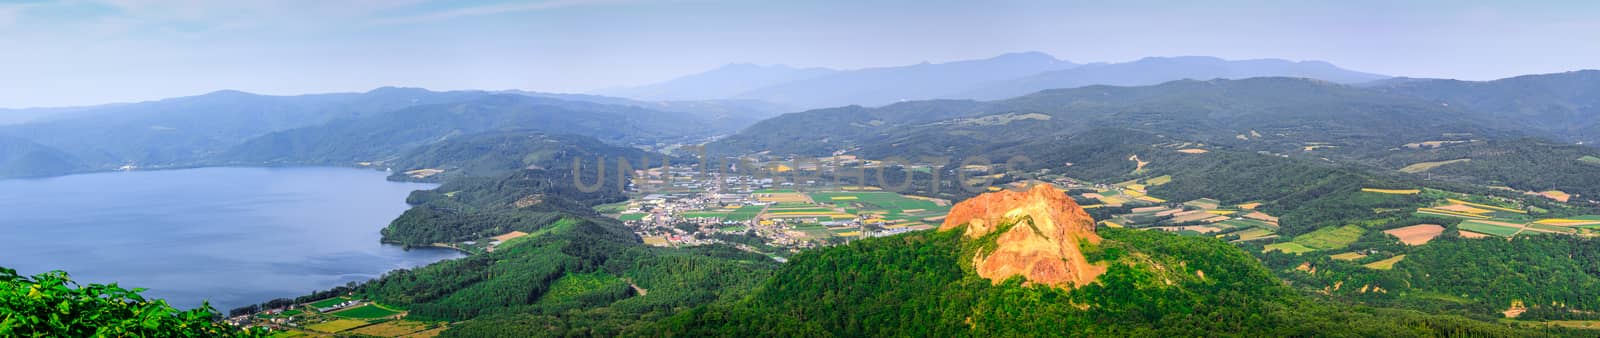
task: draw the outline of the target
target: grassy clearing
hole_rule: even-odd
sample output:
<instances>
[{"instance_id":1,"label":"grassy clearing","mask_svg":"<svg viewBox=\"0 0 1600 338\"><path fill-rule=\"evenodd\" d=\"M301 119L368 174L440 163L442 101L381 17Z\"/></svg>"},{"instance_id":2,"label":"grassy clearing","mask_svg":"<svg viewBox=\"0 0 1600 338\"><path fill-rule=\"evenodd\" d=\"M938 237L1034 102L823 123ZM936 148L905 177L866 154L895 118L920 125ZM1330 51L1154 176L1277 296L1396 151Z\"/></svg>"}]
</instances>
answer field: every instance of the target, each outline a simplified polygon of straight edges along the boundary
<instances>
[{"instance_id":1,"label":"grassy clearing","mask_svg":"<svg viewBox=\"0 0 1600 338\"><path fill-rule=\"evenodd\" d=\"M762 211L763 207L759 206L743 206L733 211L728 213L725 219L733 221L743 221L753 219Z\"/></svg>"},{"instance_id":2,"label":"grassy clearing","mask_svg":"<svg viewBox=\"0 0 1600 338\"><path fill-rule=\"evenodd\" d=\"M1239 240L1246 241L1258 239L1273 235L1275 235L1273 231L1263 228L1254 228L1234 233L1239 236Z\"/></svg>"},{"instance_id":3,"label":"grassy clearing","mask_svg":"<svg viewBox=\"0 0 1600 338\"><path fill-rule=\"evenodd\" d=\"M1518 233L1521 229L1505 226L1485 223L1474 220L1461 222L1458 226L1459 229L1479 233L1508 238L1513 236Z\"/></svg>"},{"instance_id":4,"label":"grassy clearing","mask_svg":"<svg viewBox=\"0 0 1600 338\"><path fill-rule=\"evenodd\" d=\"M300 331L275 331L270 334L266 336L269 338L289 338L310 337L314 335Z\"/></svg>"},{"instance_id":5,"label":"grassy clearing","mask_svg":"<svg viewBox=\"0 0 1600 338\"><path fill-rule=\"evenodd\" d=\"M1276 243L1265 246L1265 251L1278 251L1286 253L1295 254L1305 253L1317 251L1317 249L1312 248L1293 242L1284 242L1280 243Z\"/></svg>"},{"instance_id":6,"label":"grassy clearing","mask_svg":"<svg viewBox=\"0 0 1600 338\"><path fill-rule=\"evenodd\" d=\"M368 322L359 320L347 319L338 319L330 321L306 326L307 329L320 332L333 333L339 332L367 325Z\"/></svg>"},{"instance_id":7,"label":"grassy clearing","mask_svg":"<svg viewBox=\"0 0 1600 338\"><path fill-rule=\"evenodd\" d=\"M1467 159L1462 159L1431 162L1423 162L1409 165L1399 170L1399 171L1407 173L1420 173L1446 165L1451 164L1468 162L1472 159Z\"/></svg>"},{"instance_id":8,"label":"grassy clearing","mask_svg":"<svg viewBox=\"0 0 1600 338\"><path fill-rule=\"evenodd\" d=\"M322 300L310 303L309 305L314 308L324 308L332 306L351 300L351 298L342 296Z\"/></svg>"},{"instance_id":9,"label":"grassy clearing","mask_svg":"<svg viewBox=\"0 0 1600 338\"><path fill-rule=\"evenodd\" d=\"M338 317L356 319L376 319L390 317L401 313L402 312L392 310L373 304L369 304L352 308L331 313L333 315Z\"/></svg>"},{"instance_id":10,"label":"grassy clearing","mask_svg":"<svg viewBox=\"0 0 1600 338\"><path fill-rule=\"evenodd\" d=\"M1394 265L1403 260L1407 255L1399 255L1394 257L1370 263L1362 266L1369 268L1379 270L1389 270L1393 269Z\"/></svg>"},{"instance_id":11,"label":"grassy clearing","mask_svg":"<svg viewBox=\"0 0 1600 338\"><path fill-rule=\"evenodd\" d=\"M1319 250L1328 250L1341 249L1346 247L1358 240L1361 235L1365 233L1365 229L1359 226L1353 225L1338 227L1330 227L1321 229L1296 237L1293 242L1312 248Z\"/></svg>"},{"instance_id":12,"label":"grassy clearing","mask_svg":"<svg viewBox=\"0 0 1600 338\"><path fill-rule=\"evenodd\" d=\"M619 213L627 209L629 203L626 201L621 202L599 205L592 208L601 213Z\"/></svg>"},{"instance_id":13,"label":"grassy clearing","mask_svg":"<svg viewBox=\"0 0 1600 338\"><path fill-rule=\"evenodd\" d=\"M1578 160L1582 162L1593 164L1600 164L1600 157L1592 156L1584 156L1578 159Z\"/></svg>"},{"instance_id":14,"label":"grassy clearing","mask_svg":"<svg viewBox=\"0 0 1600 338\"><path fill-rule=\"evenodd\" d=\"M1573 228L1550 225L1535 223L1527 224L1527 228L1541 230L1565 234L1573 234L1577 233L1577 230Z\"/></svg>"},{"instance_id":15,"label":"grassy clearing","mask_svg":"<svg viewBox=\"0 0 1600 338\"><path fill-rule=\"evenodd\" d=\"M624 221L636 221L641 220L648 214L642 213L625 213L619 215L618 219Z\"/></svg>"},{"instance_id":16,"label":"grassy clearing","mask_svg":"<svg viewBox=\"0 0 1600 338\"><path fill-rule=\"evenodd\" d=\"M577 301L580 297L591 292L609 287L618 287L627 283L623 280L608 274L598 272L583 274L567 274L551 284L549 291L540 298L538 302L551 304Z\"/></svg>"}]
</instances>

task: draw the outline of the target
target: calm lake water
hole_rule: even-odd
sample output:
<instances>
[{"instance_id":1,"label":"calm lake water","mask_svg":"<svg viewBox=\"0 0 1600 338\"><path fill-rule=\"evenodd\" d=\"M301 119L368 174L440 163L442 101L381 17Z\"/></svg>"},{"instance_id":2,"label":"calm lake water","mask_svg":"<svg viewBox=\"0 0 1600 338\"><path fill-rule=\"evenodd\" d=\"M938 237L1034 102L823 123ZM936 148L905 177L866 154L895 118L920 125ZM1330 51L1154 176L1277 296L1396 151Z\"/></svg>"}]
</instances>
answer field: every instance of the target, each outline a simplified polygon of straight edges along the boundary
<instances>
[{"instance_id":1,"label":"calm lake water","mask_svg":"<svg viewBox=\"0 0 1600 338\"><path fill-rule=\"evenodd\" d=\"M461 255L446 249L405 249L379 243L381 229L408 208L404 201L410 190L433 189L434 185L387 182L383 172L344 168L206 168L185 170L89 174L31 180L0 180L0 265L28 274L64 269L81 283L117 283L126 288L149 288L145 296L163 298L179 308L194 308L206 300L221 311L280 297L292 297L354 281L365 281L393 269L414 267Z\"/></svg>"}]
</instances>

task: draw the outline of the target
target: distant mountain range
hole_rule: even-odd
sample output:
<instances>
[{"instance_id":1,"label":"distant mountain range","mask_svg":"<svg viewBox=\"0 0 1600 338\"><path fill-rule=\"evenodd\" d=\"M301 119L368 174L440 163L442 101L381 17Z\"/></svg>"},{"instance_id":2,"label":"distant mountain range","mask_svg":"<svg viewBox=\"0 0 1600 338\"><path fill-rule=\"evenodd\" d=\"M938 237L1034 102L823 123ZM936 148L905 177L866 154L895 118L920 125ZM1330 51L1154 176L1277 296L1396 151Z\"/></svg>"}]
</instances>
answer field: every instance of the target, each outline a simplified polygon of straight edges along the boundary
<instances>
[{"instance_id":1,"label":"distant mountain range","mask_svg":"<svg viewBox=\"0 0 1600 338\"><path fill-rule=\"evenodd\" d=\"M430 91L425 89L384 87L367 92L277 96L228 91L154 101L83 107L30 109L0 111L12 125L0 124L0 178L42 176L116 169L120 167L161 168L219 164L250 165L268 164L351 163L361 156L395 155L412 147L458 135L499 130L529 130L584 135L622 144L649 144L656 141L684 141L732 132L780 112L776 106L750 100L642 101L603 96L512 91ZM361 158L357 161L371 161L379 158Z\"/></svg>"},{"instance_id":2,"label":"distant mountain range","mask_svg":"<svg viewBox=\"0 0 1600 338\"><path fill-rule=\"evenodd\" d=\"M746 63L727 64L706 72L679 77L662 83L631 87L612 88L595 91L595 94L632 98L644 100L691 100L735 98L752 88L760 88L836 74L841 71L824 68L798 68L782 65L758 65Z\"/></svg>"},{"instance_id":3,"label":"distant mountain range","mask_svg":"<svg viewBox=\"0 0 1600 338\"><path fill-rule=\"evenodd\" d=\"M761 100L803 109L856 105L877 106L904 101L934 99L975 99L990 100L1008 98L1048 89L1071 88L1093 85L1115 85L1126 86L1149 85L1184 79L1207 80L1276 76L1309 78L1348 84L1369 82L1390 78L1383 75L1347 70L1322 61L1290 61L1278 59L1228 60L1211 57L1155 57L1120 63L1075 64L1038 51L1002 55L986 59L852 70L800 69L784 66L731 65L705 72L645 86L596 91L602 94L645 99L663 97L682 99L744 99ZM697 87L716 89L696 91Z\"/></svg>"}]
</instances>

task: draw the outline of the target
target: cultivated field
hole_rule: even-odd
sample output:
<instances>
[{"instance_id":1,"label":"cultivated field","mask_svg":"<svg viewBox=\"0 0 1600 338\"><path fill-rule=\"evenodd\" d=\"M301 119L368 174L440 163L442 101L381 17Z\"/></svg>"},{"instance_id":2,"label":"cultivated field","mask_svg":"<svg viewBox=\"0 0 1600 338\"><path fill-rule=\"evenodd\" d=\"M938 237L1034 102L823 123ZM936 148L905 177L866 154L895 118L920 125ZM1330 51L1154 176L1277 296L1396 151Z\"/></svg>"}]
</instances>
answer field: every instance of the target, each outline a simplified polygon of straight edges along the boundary
<instances>
[{"instance_id":1,"label":"cultivated field","mask_svg":"<svg viewBox=\"0 0 1600 338\"><path fill-rule=\"evenodd\" d=\"M1363 188L1362 192L1368 192L1389 194L1412 195L1418 194L1422 191L1419 189L1389 189L1367 188Z\"/></svg>"},{"instance_id":2,"label":"cultivated field","mask_svg":"<svg viewBox=\"0 0 1600 338\"><path fill-rule=\"evenodd\" d=\"M1545 219L1536 221L1535 223L1540 224L1568 227L1577 227L1600 226L1600 216L1594 215L1587 215L1583 216L1579 216L1563 218Z\"/></svg>"},{"instance_id":3,"label":"cultivated field","mask_svg":"<svg viewBox=\"0 0 1600 338\"><path fill-rule=\"evenodd\" d=\"M1399 171L1407 173L1420 173L1442 166L1450 164L1468 162L1472 159L1458 159L1454 160L1429 162L1424 162L1412 164L1402 168Z\"/></svg>"},{"instance_id":4,"label":"cultivated field","mask_svg":"<svg viewBox=\"0 0 1600 338\"><path fill-rule=\"evenodd\" d=\"M341 296L322 300L310 303L309 305L314 308L324 308L332 306L351 300L351 298Z\"/></svg>"},{"instance_id":5,"label":"cultivated field","mask_svg":"<svg viewBox=\"0 0 1600 338\"><path fill-rule=\"evenodd\" d=\"M365 305L343 310L332 312L331 315L344 318L359 319L375 319L384 318L400 314L401 312L385 308L376 304Z\"/></svg>"},{"instance_id":6,"label":"cultivated field","mask_svg":"<svg viewBox=\"0 0 1600 338\"><path fill-rule=\"evenodd\" d=\"M1364 267L1379 270L1389 270L1393 268L1395 264L1396 264L1403 260L1407 255L1399 255L1394 257L1374 262L1364 265Z\"/></svg>"},{"instance_id":7,"label":"cultivated field","mask_svg":"<svg viewBox=\"0 0 1600 338\"><path fill-rule=\"evenodd\" d=\"M309 325L305 327L310 330L331 333L339 332L367 325L367 321L348 319L337 319L331 321Z\"/></svg>"},{"instance_id":8,"label":"cultivated field","mask_svg":"<svg viewBox=\"0 0 1600 338\"><path fill-rule=\"evenodd\" d=\"M1421 224L1410 226L1383 231L1388 234L1397 237L1403 243L1414 246L1425 244L1441 234L1445 229L1444 227L1436 224Z\"/></svg>"},{"instance_id":9,"label":"cultivated field","mask_svg":"<svg viewBox=\"0 0 1600 338\"><path fill-rule=\"evenodd\" d=\"M1304 245L1293 242L1284 242L1280 243L1276 243L1265 246L1265 251L1274 251L1274 250L1286 253L1295 254L1305 253L1317 251L1317 249L1311 248Z\"/></svg>"},{"instance_id":10,"label":"cultivated field","mask_svg":"<svg viewBox=\"0 0 1600 338\"><path fill-rule=\"evenodd\" d=\"M428 323L399 320L374 324L349 331L349 333L382 337L396 337L429 329L430 325Z\"/></svg>"},{"instance_id":11,"label":"cultivated field","mask_svg":"<svg viewBox=\"0 0 1600 338\"><path fill-rule=\"evenodd\" d=\"M1521 227L1514 224L1500 222L1477 220L1467 220L1458 225L1460 229L1478 233L1508 238L1512 237L1523 230Z\"/></svg>"},{"instance_id":12,"label":"cultivated field","mask_svg":"<svg viewBox=\"0 0 1600 338\"><path fill-rule=\"evenodd\" d=\"M1305 246L1321 250L1331 250L1344 248L1355 242L1365 232L1364 228L1354 225L1348 225L1340 227L1330 227L1321 229L1296 237L1293 241Z\"/></svg>"},{"instance_id":13,"label":"cultivated field","mask_svg":"<svg viewBox=\"0 0 1600 338\"><path fill-rule=\"evenodd\" d=\"M1351 261L1357 260L1368 257L1366 255L1361 253L1353 252L1347 252L1329 256L1331 258L1340 260Z\"/></svg>"}]
</instances>

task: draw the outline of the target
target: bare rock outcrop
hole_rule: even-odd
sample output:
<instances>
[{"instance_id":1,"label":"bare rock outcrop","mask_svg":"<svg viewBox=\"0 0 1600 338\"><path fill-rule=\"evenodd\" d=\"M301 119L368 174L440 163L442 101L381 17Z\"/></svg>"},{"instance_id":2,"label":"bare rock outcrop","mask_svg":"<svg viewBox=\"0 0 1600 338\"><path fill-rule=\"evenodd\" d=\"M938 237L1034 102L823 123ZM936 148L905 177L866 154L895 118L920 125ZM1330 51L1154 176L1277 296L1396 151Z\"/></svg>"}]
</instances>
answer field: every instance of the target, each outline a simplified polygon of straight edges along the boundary
<instances>
[{"instance_id":1,"label":"bare rock outcrop","mask_svg":"<svg viewBox=\"0 0 1600 338\"><path fill-rule=\"evenodd\" d=\"M980 252L975 255L973 263L979 276L998 282L1014 276L1021 276L1031 283L1063 287L1079 286L1091 283L1105 271L1105 267L1090 263L1079 249L1081 243L1097 244L1102 240L1095 232L1095 223L1086 211L1061 191L1047 184L1040 184L1025 192L1005 191L987 193L956 204L940 226L940 231L947 231L966 224L964 236L969 239L982 238L998 230L1004 224L1015 224L997 237L995 249L986 255Z\"/></svg>"}]
</instances>

